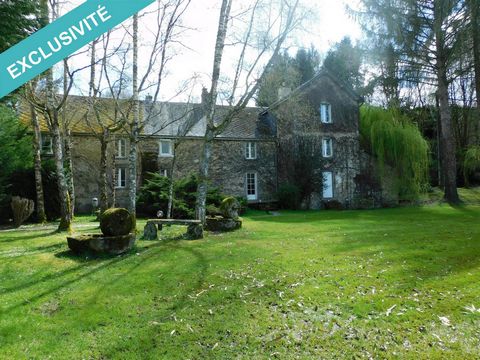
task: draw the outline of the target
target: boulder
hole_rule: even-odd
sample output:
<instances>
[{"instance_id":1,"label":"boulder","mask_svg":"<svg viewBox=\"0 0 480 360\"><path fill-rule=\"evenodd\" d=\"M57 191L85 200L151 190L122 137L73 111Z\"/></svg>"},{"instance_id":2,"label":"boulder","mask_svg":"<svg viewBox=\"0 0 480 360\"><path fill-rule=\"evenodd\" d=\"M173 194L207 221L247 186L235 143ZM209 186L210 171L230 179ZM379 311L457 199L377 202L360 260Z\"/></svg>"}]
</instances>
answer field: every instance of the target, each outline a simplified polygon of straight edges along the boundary
<instances>
[{"instance_id":1,"label":"boulder","mask_svg":"<svg viewBox=\"0 0 480 360\"><path fill-rule=\"evenodd\" d=\"M121 208L112 208L105 211L101 216L100 222L100 226L102 233L106 236L120 236L127 235L134 231L134 219L127 209Z\"/></svg>"},{"instance_id":2,"label":"boulder","mask_svg":"<svg viewBox=\"0 0 480 360\"><path fill-rule=\"evenodd\" d=\"M224 218L237 220L239 217L238 213L240 209L240 204L238 200L236 198L232 197L226 197L222 202L220 206L220 210L221 214Z\"/></svg>"},{"instance_id":3,"label":"boulder","mask_svg":"<svg viewBox=\"0 0 480 360\"><path fill-rule=\"evenodd\" d=\"M202 239L203 237L203 226L200 224L191 224L189 225L188 226L186 236L188 239L193 240Z\"/></svg>"},{"instance_id":4,"label":"boulder","mask_svg":"<svg viewBox=\"0 0 480 360\"><path fill-rule=\"evenodd\" d=\"M126 252L132 248L136 239L135 234L131 234L118 236L105 236L101 234L91 234L67 237L67 242L70 249L75 253L80 254L88 252L103 253L113 255L117 255Z\"/></svg>"},{"instance_id":5,"label":"boulder","mask_svg":"<svg viewBox=\"0 0 480 360\"><path fill-rule=\"evenodd\" d=\"M147 223L144 228L144 232L143 237L145 240L158 240L157 229L156 225L154 223L148 222Z\"/></svg>"},{"instance_id":6,"label":"boulder","mask_svg":"<svg viewBox=\"0 0 480 360\"><path fill-rule=\"evenodd\" d=\"M241 228L242 222L239 218L236 219L220 217L210 217L206 219L206 230L218 232L224 232L233 231Z\"/></svg>"}]
</instances>

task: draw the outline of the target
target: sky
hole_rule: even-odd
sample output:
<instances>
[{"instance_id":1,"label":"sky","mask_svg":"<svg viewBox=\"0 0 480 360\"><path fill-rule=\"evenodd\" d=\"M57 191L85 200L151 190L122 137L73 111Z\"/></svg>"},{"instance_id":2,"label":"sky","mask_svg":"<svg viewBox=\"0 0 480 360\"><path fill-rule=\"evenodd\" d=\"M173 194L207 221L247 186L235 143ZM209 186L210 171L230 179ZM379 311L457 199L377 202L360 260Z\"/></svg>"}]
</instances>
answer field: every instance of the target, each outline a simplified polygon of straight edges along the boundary
<instances>
[{"instance_id":1,"label":"sky","mask_svg":"<svg viewBox=\"0 0 480 360\"><path fill-rule=\"evenodd\" d=\"M180 74L167 80L167 87L173 91L176 83L186 68L200 75L200 85L206 85L210 74L212 70L213 52L216 34L219 8L219 0L193 0L185 16L184 25L197 30L189 32L184 41L191 45L191 50L183 50L181 54L176 57L174 67L169 69L171 74ZM358 40L361 36L361 31L357 23L346 14L344 0L306 0L305 3L312 7L315 12L312 17L317 18L308 25L309 29L305 32L297 35L295 39L290 40L290 52L294 52L300 47L309 48L311 44L324 56L332 46L346 36L350 37L354 40Z\"/></svg>"},{"instance_id":2,"label":"sky","mask_svg":"<svg viewBox=\"0 0 480 360\"><path fill-rule=\"evenodd\" d=\"M182 43L188 46L178 49L174 59L168 66L168 75L164 83L162 93L162 100L171 100L180 85L193 74L197 75L196 87L194 91L198 92L198 96L193 96L198 100L202 86L208 86L212 68L213 56L219 13L220 0L193 0L183 17L183 25L191 30L185 32L182 39ZM312 18L307 22L304 31L296 33L295 37L289 40L289 50L293 55L299 47L309 48L311 44L324 56L332 46L346 36L350 37L355 41L361 37L361 30L354 20L347 15L345 10L346 4L344 0L303 0L304 3L312 9L311 14ZM88 82L86 71L77 81L77 89ZM149 25L148 20L144 20L140 25L140 31L148 31ZM186 95L179 95L172 100L184 101ZM73 0L70 6L81 3L81 1ZM235 60L226 58L225 63ZM349 4L355 3L355 0L350 0Z\"/></svg>"}]
</instances>

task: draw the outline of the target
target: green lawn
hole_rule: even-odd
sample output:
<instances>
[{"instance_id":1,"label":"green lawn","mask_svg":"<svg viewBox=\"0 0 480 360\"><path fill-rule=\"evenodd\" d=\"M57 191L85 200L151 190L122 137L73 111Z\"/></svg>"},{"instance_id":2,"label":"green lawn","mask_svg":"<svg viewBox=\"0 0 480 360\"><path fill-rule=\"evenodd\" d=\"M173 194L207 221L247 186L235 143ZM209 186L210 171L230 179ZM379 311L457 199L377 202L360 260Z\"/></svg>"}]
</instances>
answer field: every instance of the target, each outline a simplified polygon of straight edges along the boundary
<instances>
[{"instance_id":1,"label":"green lawn","mask_svg":"<svg viewBox=\"0 0 480 360\"><path fill-rule=\"evenodd\" d=\"M244 228L238 232L220 235L208 234L204 240L195 241L175 240L185 229L176 226L163 232L164 242L138 241L136 249L127 255L110 258L77 258L68 251L64 235L53 234L52 230L0 232L0 359L170 359L345 358L478 359L480 352L480 311L466 310L466 306L480 307L480 207L472 205L455 208L444 205L369 211L321 212L282 212L278 217L255 211L244 217ZM96 231L96 224L83 217L81 231Z\"/></svg>"}]
</instances>

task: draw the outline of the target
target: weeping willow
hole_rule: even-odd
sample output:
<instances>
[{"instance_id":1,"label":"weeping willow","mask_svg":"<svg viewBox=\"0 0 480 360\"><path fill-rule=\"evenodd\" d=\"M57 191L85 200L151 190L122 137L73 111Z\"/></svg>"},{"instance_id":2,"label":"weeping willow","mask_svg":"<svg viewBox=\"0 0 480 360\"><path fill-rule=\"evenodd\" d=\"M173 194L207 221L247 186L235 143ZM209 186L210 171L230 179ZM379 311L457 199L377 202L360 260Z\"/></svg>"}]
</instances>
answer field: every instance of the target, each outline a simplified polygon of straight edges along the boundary
<instances>
[{"instance_id":1,"label":"weeping willow","mask_svg":"<svg viewBox=\"0 0 480 360\"><path fill-rule=\"evenodd\" d=\"M409 118L395 110L386 110L381 108L364 105L361 109L360 132L362 143L373 156L377 159L381 177L385 174L386 165L396 172L396 182L399 198L403 200L416 200L420 194L426 190L428 182L429 154L429 144L422 136L417 126L413 124Z\"/></svg>"},{"instance_id":2,"label":"weeping willow","mask_svg":"<svg viewBox=\"0 0 480 360\"><path fill-rule=\"evenodd\" d=\"M478 146L473 146L469 147L465 154L464 163L463 162L464 173L464 177L467 182L470 175L475 172L475 171L480 170L480 146L476 145Z\"/></svg>"}]
</instances>

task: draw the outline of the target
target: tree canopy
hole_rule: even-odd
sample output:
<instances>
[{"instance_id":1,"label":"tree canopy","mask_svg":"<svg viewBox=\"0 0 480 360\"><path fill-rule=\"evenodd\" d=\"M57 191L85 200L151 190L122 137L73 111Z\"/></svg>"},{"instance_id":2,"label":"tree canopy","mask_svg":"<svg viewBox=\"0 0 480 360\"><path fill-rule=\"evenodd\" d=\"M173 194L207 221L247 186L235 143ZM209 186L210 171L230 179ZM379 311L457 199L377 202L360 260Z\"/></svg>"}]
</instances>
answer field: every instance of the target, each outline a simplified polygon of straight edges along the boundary
<instances>
[{"instance_id":1,"label":"tree canopy","mask_svg":"<svg viewBox=\"0 0 480 360\"><path fill-rule=\"evenodd\" d=\"M33 157L32 153L31 138L27 133L27 129L20 124L14 112L10 109L0 104L0 164L2 164L2 169L0 172L0 203L7 199L8 182L10 175L15 171L30 168L32 165Z\"/></svg>"},{"instance_id":2,"label":"tree canopy","mask_svg":"<svg viewBox=\"0 0 480 360\"><path fill-rule=\"evenodd\" d=\"M317 50L313 46L308 49L299 49L295 56L291 56L287 51L280 53L275 57L272 65L265 75L263 81L260 85L257 97L257 105L267 107L278 100L278 91L282 86L290 89L294 89L314 77L319 68L320 62L320 56Z\"/></svg>"},{"instance_id":3,"label":"tree canopy","mask_svg":"<svg viewBox=\"0 0 480 360\"><path fill-rule=\"evenodd\" d=\"M32 0L18 0L12 1L4 0L0 0L0 54L23 39L38 28L38 15L37 11L38 7L38 1Z\"/></svg>"}]
</instances>

